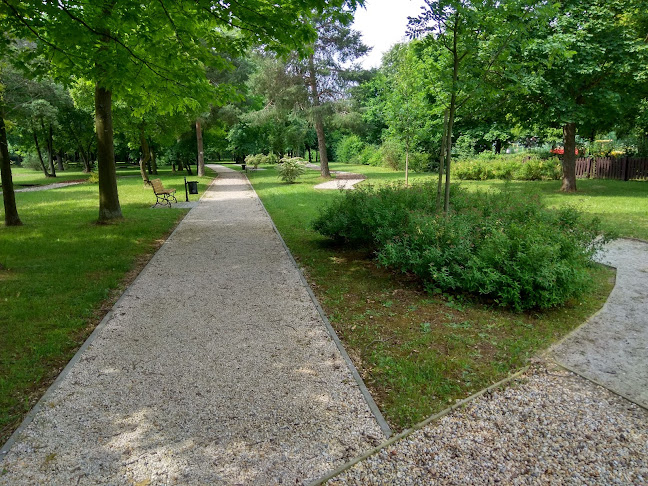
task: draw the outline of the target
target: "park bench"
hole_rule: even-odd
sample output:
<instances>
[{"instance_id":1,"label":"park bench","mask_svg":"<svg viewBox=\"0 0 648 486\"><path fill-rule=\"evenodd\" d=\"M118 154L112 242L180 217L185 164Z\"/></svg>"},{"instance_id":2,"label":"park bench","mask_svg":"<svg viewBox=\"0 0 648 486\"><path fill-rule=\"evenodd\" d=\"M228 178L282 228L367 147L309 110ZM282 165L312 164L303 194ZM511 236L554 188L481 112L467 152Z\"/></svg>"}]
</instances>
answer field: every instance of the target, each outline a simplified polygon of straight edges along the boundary
<instances>
[{"instance_id":1,"label":"park bench","mask_svg":"<svg viewBox=\"0 0 648 486\"><path fill-rule=\"evenodd\" d=\"M155 206L164 204L171 207L171 197L177 204L177 200L174 194L177 191L174 189L165 189L160 179L152 179L151 182L153 190L156 196L156 202Z\"/></svg>"}]
</instances>

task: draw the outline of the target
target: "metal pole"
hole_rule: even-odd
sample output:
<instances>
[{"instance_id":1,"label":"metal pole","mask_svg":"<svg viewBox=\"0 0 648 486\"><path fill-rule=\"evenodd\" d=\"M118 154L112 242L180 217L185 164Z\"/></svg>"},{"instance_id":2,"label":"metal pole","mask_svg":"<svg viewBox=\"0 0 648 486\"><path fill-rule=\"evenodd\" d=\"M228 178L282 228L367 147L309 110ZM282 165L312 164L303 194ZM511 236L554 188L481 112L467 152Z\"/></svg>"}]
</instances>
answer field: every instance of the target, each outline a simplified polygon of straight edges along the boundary
<instances>
[{"instance_id":1,"label":"metal pole","mask_svg":"<svg viewBox=\"0 0 648 486\"><path fill-rule=\"evenodd\" d=\"M184 177L185 190L186 202L189 202L188 195L188 189L187 184L186 177Z\"/></svg>"}]
</instances>

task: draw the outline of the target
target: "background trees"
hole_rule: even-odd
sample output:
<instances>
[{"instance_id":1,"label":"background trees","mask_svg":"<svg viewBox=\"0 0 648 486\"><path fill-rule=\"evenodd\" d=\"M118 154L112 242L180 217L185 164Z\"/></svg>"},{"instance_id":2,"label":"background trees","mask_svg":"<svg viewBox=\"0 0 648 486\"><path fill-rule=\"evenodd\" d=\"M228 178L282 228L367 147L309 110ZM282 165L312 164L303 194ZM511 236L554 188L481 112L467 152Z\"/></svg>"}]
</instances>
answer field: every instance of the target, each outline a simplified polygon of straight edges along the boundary
<instances>
[{"instance_id":1,"label":"background trees","mask_svg":"<svg viewBox=\"0 0 648 486\"><path fill-rule=\"evenodd\" d=\"M74 75L90 80L95 84L95 124L100 195L99 222L107 222L122 217L118 196L114 160L112 97L137 97L139 101L134 113L142 113L154 107L162 113L183 110L195 110L210 102L226 102L227 91L218 90L207 80L206 67L225 69L231 66L229 58L251 44L261 45L279 52L300 51L315 38L314 31L307 19L315 12L321 12L322 3L316 0L283 2L280 10L269 0L250 0L243 3L225 3L202 0L196 2L176 1L115 2L111 1L52 3L48 2L3 0L0 4L0 13L13 38L33 40L37 49L26 49L24 55L29 58L42 54L51 62L50 71L59 81L68 82ZM332 8L340 8L344 2L332 0L326 3ZM159 103L162 93L174 103Z\"/></svg>"},{"instance_id":2,"label":"background trees","mask_svg":"<svg viewBox=\"0 0 648 486\"><path fill-rule=\"evenodd\" d=\"M100 222L121 218L115 169L115 151L122 160L141 160L143 180L155 171L156 162L172 163L174 168L202 167L205 157L243 159L253 153L298 155L320 163L323 176L329 176L328 159L419 170L444 170L448 195L451 160L487 152L499 153L518 148L564 147L563 190L575 190L574 146L594 146L597 139L628 139L622 149L629 153L648 153L646 61L646 10L639 0L564 2L558 5L518 0L488 1L427 0L420 16L410 22L410 35L419 39L391 49L378 69L364 72L356 63L368 49L350 26L357 1L286 1L279 10L268 0L251 0L227 5L208 1L172 1L66 3L2 0L0 6L4 63L2 70L4 119L9 152L23 156L47 176L54 176L70 162L80 163L85 171L99 170Z\"/></svg>"}]
</instances>

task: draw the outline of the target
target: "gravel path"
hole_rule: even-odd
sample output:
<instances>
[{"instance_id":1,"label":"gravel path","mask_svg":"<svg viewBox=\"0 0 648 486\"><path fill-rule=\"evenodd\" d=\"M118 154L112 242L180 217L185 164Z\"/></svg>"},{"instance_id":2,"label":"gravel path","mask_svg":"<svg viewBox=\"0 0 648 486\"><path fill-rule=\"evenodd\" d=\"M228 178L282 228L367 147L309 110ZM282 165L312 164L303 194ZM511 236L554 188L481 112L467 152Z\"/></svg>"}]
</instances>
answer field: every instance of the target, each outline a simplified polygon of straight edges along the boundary
<instances>
[{"instance_id":1,"label":"gravel path","mask_svg":"<svg viewBox=\"0 0 648 486\"><path fill-rule=\"evenodd\" d=\"M531 369L523 379L505 389L496 391L406 437L328 482L329 486L356 485L478 485L497 484L528 485L648 485L648 412L616 395L570 372L539 366Z\"/></svg>"},{"instance_id":2,"label":"gravel path","mask_svg":"<svg viewBox=\"0 0 648 486\"><path fill-rule=\"evenodd\" d=\"M0 485L181 484L294 484L320 476L385 439L383 433L326 328L308 292L259 201L242 174L216 165L219 176L196 208L192 209L99 327L90 344L45 396L32 422L17 433L13 445L0 465Z\"/></svg>"},{"instance_id":3,"label":"gravel path","mask_svg":"<svg viewBox=\"0 0 648 486\"><path fill-rule=\"evenodd\" d=\"M361 182L366 179L334 179L314 186L314 189L325 190L353 190L355 185Z\"/></svg>"},{"instance_id":4,"label":"gravel path","mask_svg":"<svg viewBox=\"0 0 648 486\"><path fill-rule=\"evenodd\" d=\"M648 411L606 389L628 397L645 408L648 404L648 243L632 240L617 240L609 245L606 251L597 257L602 262L617 268L616 285L604 307L584 325L552 349L549 356L577 371L585 379L550 362L532 369L515 385L480 398L462 410L453 413L382 450L329 482L331 486L352 485L545 484L648 485Z\"/></svg>"},{"instance_id":5,"label":"gravel path","mask_svg":"<svg viewBox=\"0 0 648 486\"><path fill-rule=\"evenodd\" d=\"M608 245L606 251L597 258L602 262L617 268L616 284L606 303L601 311L552 350L556 360L583 375L648 408L648 243L635 240L619 239Z\"/></svg>"}]
</instances>

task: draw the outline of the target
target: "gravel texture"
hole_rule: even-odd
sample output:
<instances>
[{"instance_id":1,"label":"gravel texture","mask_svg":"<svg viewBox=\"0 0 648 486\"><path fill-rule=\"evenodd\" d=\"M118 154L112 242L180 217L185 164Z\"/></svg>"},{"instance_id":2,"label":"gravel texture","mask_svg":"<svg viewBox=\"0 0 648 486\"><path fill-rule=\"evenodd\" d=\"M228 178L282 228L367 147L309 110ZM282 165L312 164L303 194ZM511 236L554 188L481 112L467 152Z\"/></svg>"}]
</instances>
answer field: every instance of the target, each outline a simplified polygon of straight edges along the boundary
<instances>
[{"instance_id":1,"label":"gravel texture","mask_svg":"<svg viewBox=\"0 0 648 486\"><path fill-rule=\"evenodd\" d=\"M242 174L216 165L220 176L120 299L90 345L54 388L47 393L33 421L15 437L16 441L0 465L0 485L245 484L295 484L318 477L385 439L383 433L320 317L306 289L260 203Z\"/></svg>"},{"instance_id":2,"label":"gravel texture","mask_svg":"<svg viewBox=\"0 0 648 486\"><path fill-rule=\"evenodd\" d=\"M605 252L598 256L598 260L617 269L616 284L602 310L581 327L552 349L552 353L558 362L634 401L648 408L648 243L636 240L620 239L609 244Z\"/></svg>"},{"instance_id":3,"label":"gravel texture","mask_svg":"<svg viewBox=\"0 0 648 486\"><path fill-rule=\"evenodd\" d=\"M356 485L463 485L469 484L590 485L648 485L648 412L634 404L579 376L552 365L538 365L511 386L488 394L384 449L328 482L329 486Z\"/></svg>"},{"instance_id":4,"label":"gravel texture","mask_svg":"<svg viewBox=\"0 0 648 486\"><path fill-rule=\"evenodd\" d=\"M314 186L314 189L327 190L350 190L354 189L354 185L363 181L365 179L334 179Z\"/></svg>"}]
</instances>

